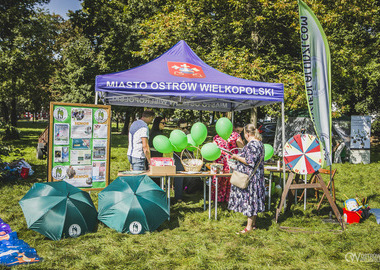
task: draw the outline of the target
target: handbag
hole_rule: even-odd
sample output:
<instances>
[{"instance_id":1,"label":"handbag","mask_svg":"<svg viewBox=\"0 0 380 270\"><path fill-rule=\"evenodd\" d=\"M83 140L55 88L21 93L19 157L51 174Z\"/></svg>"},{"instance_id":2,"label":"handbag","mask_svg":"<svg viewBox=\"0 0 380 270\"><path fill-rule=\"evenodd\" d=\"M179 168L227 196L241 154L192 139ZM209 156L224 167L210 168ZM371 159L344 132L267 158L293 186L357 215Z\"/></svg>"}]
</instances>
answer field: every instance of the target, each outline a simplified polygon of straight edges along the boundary
<instances>
[{"instance_id":1,"label":"handbag","mask_svg":"<svg viewBox=\"0 0 380 270\"><path fill-rule=\"evenodd\" d=\"M230 183L235 186L241 189L244 189L248 187L250 177L255 174L258 167L261 163L263 157L261 157L260 161L257 163L254 169L250 175L234 170L230 178Z\"/></svg>"}]
</instances>

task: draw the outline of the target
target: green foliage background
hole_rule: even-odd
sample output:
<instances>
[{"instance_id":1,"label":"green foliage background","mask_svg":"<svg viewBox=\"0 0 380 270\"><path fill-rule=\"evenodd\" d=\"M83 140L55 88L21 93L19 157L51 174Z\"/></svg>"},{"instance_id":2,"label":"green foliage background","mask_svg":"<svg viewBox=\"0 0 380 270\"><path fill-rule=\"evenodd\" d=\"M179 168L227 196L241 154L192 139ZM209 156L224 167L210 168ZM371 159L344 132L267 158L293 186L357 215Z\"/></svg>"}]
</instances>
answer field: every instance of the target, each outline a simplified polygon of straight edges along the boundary
<instances>
[{"instance_id":1,"label":"green foliage background","mask_svg":"<svg viewBox=\"0 0 380 270\"><path fill-rule=\"evenodd\" d=\"M17 113L27 110L39 111L43 108L47 109L50 101L93 103L95 75L129 69L145 63L159 56L180 40L185 40L206 63L225 73L244 79L283 83L285 87L285 112L306 109L306 105L299 38L298 5L297 0L199 0L171 1L155 0L127 1L123 0L82 0L82 10L71 13L67 22L58 16L53 16L40 9L49 0L30 0L26 1L6 1L0 5L2 12L0 20L4 27L0 34L0 65L2 69L0 91L1 116L5 122L11 121L14 126L17 121ZM330 45L332 64L332 100L335 109L334 116L360 114L373 115L375 121L373 132L378 134L379 108L379 46L380 2L371 0L353 1L319 1L306 1L324 27ZM279 105L259 107L259 116L279 114ZM129 119L137 111L126 108L117 108L119 113Z\"/></svg>"}]
</instances>

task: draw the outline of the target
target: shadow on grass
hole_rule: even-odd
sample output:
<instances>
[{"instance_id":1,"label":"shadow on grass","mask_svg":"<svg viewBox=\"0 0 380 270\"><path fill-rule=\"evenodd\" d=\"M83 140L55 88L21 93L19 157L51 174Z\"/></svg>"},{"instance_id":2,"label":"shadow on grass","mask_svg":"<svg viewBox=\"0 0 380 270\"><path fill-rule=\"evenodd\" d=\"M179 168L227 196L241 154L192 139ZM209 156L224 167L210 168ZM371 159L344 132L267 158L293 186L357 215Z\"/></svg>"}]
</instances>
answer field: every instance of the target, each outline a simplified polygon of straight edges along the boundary
<instances>
[{"instance_id":1,"label":"shadow on grass","mask_svg":"<svg viewBox=\"0 0 380 270\"><path fill-rule=\"evenodd\" d=\"M122 147L127 148L128 142L128 137L127 135L123 135L112 132L111 143L111 147Z\"/></svg>"},{"instance_id":2,"label":"shadow on grass","mask_svg":"<svg viewBox=\"0 0 380 270\"><path fill-rule=\"evenodd\" d=\"M172 204L170 209L171 213L170 217L170 221L165 222L158 230L159 231L166 229L172 230L180 227L179 222L189 215L196 213L206 213L199 219L208 219L208 209L209 205L207 200L206 203L206 209L204 209L204 195L203 191L199 191L193 194L184 194L184 201L180 203L176 203ZM257 222L257 228L267 230L272 226L273 221L275 217L275 206L271 206L272 211L266 211L258 215ZM228 209L228 202L218 202L218 220L222 219L224 215L225 216L229 216L230 214L225 212L234 212ZM213 200L211 206L211 218L214 222L214 209L215 205ZM246 226L246 220L245 218L241 225L242 227ZM277 200L272 200L272 204L275 205ZM208 189L206 195L208 200Z\"/></svg>"},{"instance_id":3,"label":"shadow on grass","mask_svg":"<svg viewBox=\"0 0 380 270\"><path fill-rule=\"evenodd\" d=\"M326 223L333 223L339 226L339 222L327 200L318 211L317 207L318 203L312 203L308 204L308 208L305 210L301 209L302 206L298 205L292 205L291 209L280 213L278 220L278 224L280 224L288 219L295 219L293 218L303 219L303 223L305 220L302 218L307 218L314 217L319 218L322 222ZM339 213L343 212L342 208L337 205Z\"/></svg>"},{"instance_id":4,"label":"shadow on grass","mask_svg":"<svg viewBox=\"0 0 380 270\"><path fill-rule=\"evenodd\" d=\"M378 194L373 194L367 197L367 203L373 201L374 200L378 201L380 197L380 195Z\"/></svg>"},{"instance_id":5,"label":"shadow on grass","mask_svg":"<svg viewBox=\"0 0 380 270\"><path fill-rule=\"evenodd\" d=\"M203 191L190 194L183 194L183 202L175 202L171 197L170 216L170 220L169 220L159 227L158 231L165 230L163 229L168 229L172 230L180 227L179 222L189 215L195 213L204 213L208 209L206 204L206 210L204 210L203 203Z\"/></svg>"}]
</instances>

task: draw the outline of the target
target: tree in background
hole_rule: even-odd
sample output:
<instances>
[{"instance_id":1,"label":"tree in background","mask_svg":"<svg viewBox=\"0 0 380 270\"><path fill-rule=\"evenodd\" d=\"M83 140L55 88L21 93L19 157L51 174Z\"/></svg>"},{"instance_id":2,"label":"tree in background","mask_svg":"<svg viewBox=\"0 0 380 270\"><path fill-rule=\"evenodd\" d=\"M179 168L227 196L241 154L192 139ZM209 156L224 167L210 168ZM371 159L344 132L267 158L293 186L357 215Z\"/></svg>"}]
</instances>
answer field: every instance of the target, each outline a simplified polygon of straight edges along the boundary
<instances>
[{"instance_id":1,"label":"tree in background","mask_svg":"<svg viewBox=\"0 0 380 270\"><path fill-rule=\"evenodd\" d=\"M45 0L40 0L30 1L3 1L0 5L0 19L2 26L0 33L0 66L2 71L0 77L2 83L0 87L0 97L2 116L5 123L9 123L13 126L17 125L18 112L18 107L27 108L33 111L38 111L49 99L49 91L47 87L48 81L54 69L53 65L54 59L53 43L56 37L56 29L58 21L50 15L35 9L35 5L48 2Z\"/></svg>"},{"instance_id":2,"label":"tree in background","mask_svg":"<svg viewBox=\"0 0 380 270\"><path fill-rule=\"evenodd\" d=\"M94 86L95 88L95 76L99 73L99 68L96 54L90 40L83 34L81 28L73 27L70 22L65 22L65 25L62 27L61 38L59 46L59 54L57 57L57 61L59 64L59 68L55 70L55 74L51 81L51 88L53 92L53 100L62 102L81 103L94 103L95 95Z\"/></svg>"},{"instance_id":3,"label":"tree in background","mask_svg":"<svg viewBox=\"0 0 380 270\"><path fill-rule=\"evenodd\" d=\"M37 109L40 103L38 97L50 98L50 91L53 91L52 100L92 103L94 99L94 81L96 75L120 71L138 66L159 56L180 40L185 40L200 58L212 67L233 76L251 80L283 83L285 90L285 110L289 112L307 108L302 70L297 1L229 0L153 0L128 1L82 0L82 10L70 14L68 22L51 17L36 14L34 5L48 2L48 0L18 1L4 0L0 5L0 22L6 26L0 30L0 66L5 70L1 75L0 99L3 117L8 120L12 104L27 104ZM380 2L371 0L353 1L306 1L319 19L326 33L332 55L332 100L337 109L336 114L379 114L379 43ZM279 104L260 108L257 116L278 115L280 111ZM125 119L132 119L139 109L133 108L123 108ZM56 75L51 78L51 71ZM202 118L209 113L202 113Z\"/></svg>"}]
</instances>

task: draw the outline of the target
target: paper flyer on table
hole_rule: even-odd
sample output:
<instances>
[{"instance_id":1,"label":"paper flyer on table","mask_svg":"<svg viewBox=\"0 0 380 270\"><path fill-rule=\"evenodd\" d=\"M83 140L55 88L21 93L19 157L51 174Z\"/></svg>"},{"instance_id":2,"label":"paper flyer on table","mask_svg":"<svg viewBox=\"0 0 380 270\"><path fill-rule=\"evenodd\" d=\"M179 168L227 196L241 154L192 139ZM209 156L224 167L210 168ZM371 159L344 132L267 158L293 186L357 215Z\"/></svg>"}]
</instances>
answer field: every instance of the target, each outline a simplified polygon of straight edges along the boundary
<instances>
[{"instance_id":1,"label":"paper flyer on table","mask_svg":"<svg viewBox=\"0 0 380 270\"><path fill-rule=\"evenodd\" d=\"M108 130L108 125L106 124L95 124L93 130L93 137L96 138L107 138Z\"/></svg>"},{"instance_id":2,"label":"paper flyer on table","mask_svg":"<svg viewBox=\"0 0 380 270\"><path fill-rule=\"evenodd\" d=\"M91 150L71 150L70 156L71 156L70 164L75 165L87 165L91 164Z\"/></svg>"},{"instance_id":3,"label":"paper flyer on table","mask_svg":"<svg viewBox=\"0 0 380 270\"><path fill-rule=\"evenodd\" d=\"M55 123L54 126L54 145L68 145L69 143L69 124L61 123Z\"/></svg>"},{"instance_id":4,"label":"paper flyer on table","mask_svg":"<svg viewBox=\"0 0 380 270\"><path fill-rule=\"evenodd\" d=\"M92 178L93 182L100 182L105 181L106 169L106 162L104 161L97 161L93 162L92 174Z\"/></svg>"},{"instance_id":5,"label":"paper flyer on table","mask_svg":"<svg viewBox=\"0 0 380 270\"><path fill-rule=\"evenodd\" d=\"M93 160L102 160L106 159L107 147L107 140L94 139L93 142Z\"/></svg>"}]
</instances>

